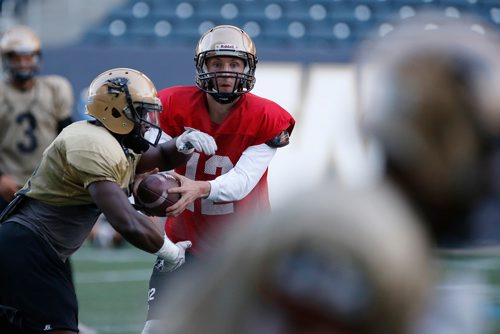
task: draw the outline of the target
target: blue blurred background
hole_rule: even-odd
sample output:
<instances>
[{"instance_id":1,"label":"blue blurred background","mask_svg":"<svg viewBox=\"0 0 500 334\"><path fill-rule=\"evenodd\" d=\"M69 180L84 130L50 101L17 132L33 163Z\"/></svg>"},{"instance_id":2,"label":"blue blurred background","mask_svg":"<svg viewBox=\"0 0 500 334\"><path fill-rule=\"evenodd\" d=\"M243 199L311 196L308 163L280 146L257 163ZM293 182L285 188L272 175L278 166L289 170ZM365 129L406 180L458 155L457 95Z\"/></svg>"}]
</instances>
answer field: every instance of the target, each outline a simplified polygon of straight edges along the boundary
<instances>
[{"instance_id":1,"label":"blue blurred background","mask_svg":"<svg viewBox=\"0 0 500 334\"><path fill-rule=\"evenodd\" d=\"M392 20L404 20L415 16L418 11L425 8L437 8L445 16L458 18L467 13L477 14L494 25L500 24L500 2L495 0L209 0L41 0L2 0L1 5L0 31L13 24L20 23L30 25L42 38L44 58L43 72L60 74L70 79L74 86L76 97L99 72L112 67L133 67L144 72L160 87L181 84L192 84L194 79L193 51L200 34L212 26L220 24L231 24L239 26L249 33L256 43L260 62L296 62L301 64L320 63L349 63L352 59L353 53L358 43L370 34L382 36L393 29Z\"/></svg>"}]
</instances>

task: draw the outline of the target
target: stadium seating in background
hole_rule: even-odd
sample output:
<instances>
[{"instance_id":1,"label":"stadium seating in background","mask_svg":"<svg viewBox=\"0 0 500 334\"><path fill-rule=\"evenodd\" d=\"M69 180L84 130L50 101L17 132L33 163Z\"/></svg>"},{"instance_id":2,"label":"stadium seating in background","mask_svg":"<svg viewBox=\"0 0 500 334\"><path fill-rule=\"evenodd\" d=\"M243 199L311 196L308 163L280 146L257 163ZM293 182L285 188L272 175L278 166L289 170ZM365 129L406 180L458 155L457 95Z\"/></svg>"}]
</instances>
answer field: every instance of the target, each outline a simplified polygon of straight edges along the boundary
<instances>
[{"instance_id":1,"label":"stadium seating in background","mask_svg":"<svg viewBox=\"0 0 500 334\"><path fill-rule=\"evenodd\" d=\"M202 32L212 26L222 24L232 24L241 27L248 32L260 47L280 47L301 48L305 47L328 48L350 48L373 31L378 35L383 35L394 29L390 22L394 19L404 20L414 16L422 9L438 8L445 16L458 18L465 14L475 14L496 25L500 24L500 3L495 0L316 0L299 1L293 0L190 0L131 0L123 7L116 10L99 25L89 30L82 40L82 44L99 45L120 45L134 43L141 45L169 45L173 42L183 45L194 45Z\"/></svg>"}]
</instances>

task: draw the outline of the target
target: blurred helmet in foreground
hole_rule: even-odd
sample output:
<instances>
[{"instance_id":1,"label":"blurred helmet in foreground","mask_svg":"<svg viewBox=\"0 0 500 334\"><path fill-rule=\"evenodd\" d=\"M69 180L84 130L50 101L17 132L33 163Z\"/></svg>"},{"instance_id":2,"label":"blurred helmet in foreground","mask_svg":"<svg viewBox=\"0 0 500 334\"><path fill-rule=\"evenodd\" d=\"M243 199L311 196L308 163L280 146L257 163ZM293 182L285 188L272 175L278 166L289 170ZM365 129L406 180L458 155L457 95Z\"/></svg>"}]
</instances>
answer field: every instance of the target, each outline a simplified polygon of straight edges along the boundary
<instances>
[{"instance_id":1,"label":"blurred helmet in foreground","mask_svg":"<svg viewBox=\"0 0 500 334\"><path fill-rule=\"evenodd\" d=\"M496 33L478 19L469 18L451 19L431 13L420 13L415 20L407 20L384 37L366 42L361 51L358 63L361 74L361 100L363 123L368 134L376 139L386 157L388 175L401 186L432 225L433 233L439 237L450 232L463 235L465 227L459 220L488 190L488 170L486 162L500 128L500 61L499 39Z\"/></svg>"},{"instance_id":2,"label":"blurred helmet in foreground","mask_svg":"<svg viewBox=\"0 0 500 334\"><path fill-rule=\"evenodd\" d=\"M176 293L169 295L165 312L168 333L354 333L358 334L373 333L404 333L419 316L430 289L433 275L428 245L417 220L391 190L379 188L364 192L332 191L334 184L325 184L325 188L313 192L314 196L297 198L268 218L242 225L225 236L223 245L201 266L178 277Z\"/></svg>"}]
</instances>

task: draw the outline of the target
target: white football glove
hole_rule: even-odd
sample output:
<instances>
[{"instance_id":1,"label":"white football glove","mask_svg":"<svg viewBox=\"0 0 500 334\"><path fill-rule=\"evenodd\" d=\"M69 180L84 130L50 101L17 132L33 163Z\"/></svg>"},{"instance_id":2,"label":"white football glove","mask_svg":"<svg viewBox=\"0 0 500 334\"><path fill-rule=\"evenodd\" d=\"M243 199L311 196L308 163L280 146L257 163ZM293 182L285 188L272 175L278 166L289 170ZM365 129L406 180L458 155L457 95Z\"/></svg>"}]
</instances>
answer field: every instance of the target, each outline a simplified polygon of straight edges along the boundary
<instances>
[{"instance_id":1,"label":"white football glove","mask_svg":"<svg viewBox=\"0 0 500 334\"><path fill-rule=\"evenodd\" d=\"M163 271L168 272L173 271L177 269L185 263L185 253L186 249L191 247L192 245L191 241L181 241L174 244L165 234L164 239L164 243L161 249L154 254L156 255L164 260L163 263Z\"/></svg>"},{"instance_id":2,"label":"white football glove","mask_svg":"<svg viewBox=\"0 0 500 334\"><path fill-rule=\"evenodd\" d=\"M213 155L217 149L216 143L213 137L205 133L195 129L191 128L185 127L186 131L179 136L176 140L176 146L178 151L185 154L191 154L194 150L205 153L207 155Z\"/></svg>"}]
</instances>

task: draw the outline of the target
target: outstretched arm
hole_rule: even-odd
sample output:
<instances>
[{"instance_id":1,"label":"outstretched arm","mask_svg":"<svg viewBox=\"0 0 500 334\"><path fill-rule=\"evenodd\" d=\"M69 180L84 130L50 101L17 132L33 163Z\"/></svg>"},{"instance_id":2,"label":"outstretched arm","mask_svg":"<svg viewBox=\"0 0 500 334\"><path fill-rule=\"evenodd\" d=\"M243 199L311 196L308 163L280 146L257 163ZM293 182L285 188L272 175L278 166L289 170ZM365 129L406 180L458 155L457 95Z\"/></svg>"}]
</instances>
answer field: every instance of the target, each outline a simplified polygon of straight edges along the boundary
<instances>
[{"instance_id":1,"label":"outstretched arm","mask_svg":"<svg viewBox=\"0 0 500 334\"><path fill-rule=\"evenodd\" d=\"M171 170L178 166L187 162L191 156L191 154L186 154L179 152L176 146L176 137L160 144L155 147L151 146L142 156L136 169L136 173L144 173L153 170L154 168L158 168L162 171Z\"/></svg>"},{"instance_id":2,"label":"outstretched arm","mask_svg":"<svg viewBox=\"0 0 500 334\"><path fill-rule=\"evenodd\" d=\"M125 193L115 182L107 181L93 182L88 188L90 194L96 204L103 212L112 226L128 241L136 247L150 253L154 253L159 250L163 243L163 238L162 231L146 216L142 215L135 210L129 201Z\"/></svg>"},{"instance_id":3,"label":"outstretched arm","mask_svg":"<svg viewBox=\"0 0 500 334\"><path fill-rule=\"evenodd\" d=\"M216 154L217 146L215 140L210 135L192 128L186 128L186 131L177 137L173 138L164 133L162 135L163 142L155 147L150 147L150 149L143 154L136 170L137 173L144 173L158 167L162 171L171 170L187 162L194 151L203 152L208 155Z\"/></svg>"},{"instance_id":4,"label":"outstretched arm","mask_svg":"<svg viewBox=\"0 0 500 334\"><path fill-rule=\"evenodd\" d=\"M276 152L277 148L272 148L265 144L251 146L246 149L234 167L226 173L217 177L211 181L198 181L192 180L176 173L171 174L180 181L181 186L169 189L169 193L177 193L181 194L181 199L176 203L167 209L167 216L178 216L192 202L199 198L207 198L212 201L225 202L238 201L248 195L263 176Z\"/></svg>"},{"instance_id":5,"label":"outstretched arm","mask_svg":"<svg viewBox=\"0 0 500 334\"><path fill-rule=\"evenodd\" d=\"M117 183L109 181L100 181L89 184L88 190L95 203L102 211L112 226L128 241L136 247L147 252L152 253L165 259L168 265L167 270L174 270L184 263L185 259L185 250L191 246L191 241L182 241L175 244L170 241L163 233L157 224L148 217L135 210L122 190Z\"/></svg>"}]
</instances>

